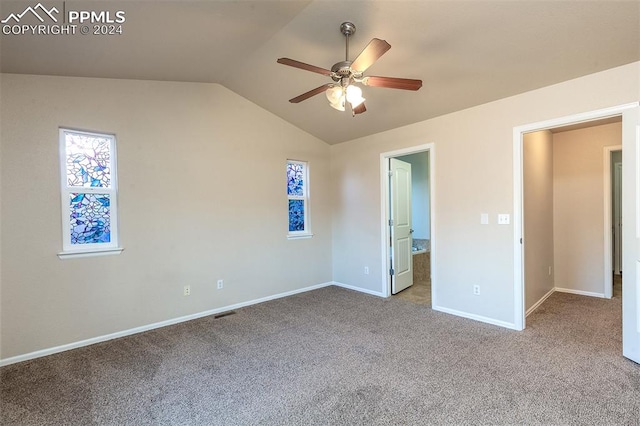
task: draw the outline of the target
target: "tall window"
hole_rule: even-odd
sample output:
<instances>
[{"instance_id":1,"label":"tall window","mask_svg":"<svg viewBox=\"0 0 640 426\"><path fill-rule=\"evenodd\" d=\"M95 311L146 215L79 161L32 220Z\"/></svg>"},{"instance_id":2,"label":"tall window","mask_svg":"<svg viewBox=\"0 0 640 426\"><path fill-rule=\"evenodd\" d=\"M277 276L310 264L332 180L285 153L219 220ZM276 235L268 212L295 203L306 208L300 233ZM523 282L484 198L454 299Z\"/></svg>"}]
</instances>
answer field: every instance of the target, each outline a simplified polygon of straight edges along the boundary
<instances>
[{"instance_id":1,"label":"tall window","mask_svg":"<svg viewBox=\"0 0 640 426\"><path fill-rule=\"evenodd\" d=\"M117 194L115 136L113 135L65 129L60 129L61 202L62 210L63 250L61 257L66 254L117 252L121 251L118 247L117 220Z\"/></svg>"},{"instance_id":2,"label":"tall window","mask_svg":"<svg viewBox=\"0 0 640 426\"><path fill-rule=\"evenodd\" d=\"M308 181L308 163L300 161L287 160L287 184L288 206L289 230L289 238L304 237L311 236L309 228Z\"/></svg>"}]
</instances>

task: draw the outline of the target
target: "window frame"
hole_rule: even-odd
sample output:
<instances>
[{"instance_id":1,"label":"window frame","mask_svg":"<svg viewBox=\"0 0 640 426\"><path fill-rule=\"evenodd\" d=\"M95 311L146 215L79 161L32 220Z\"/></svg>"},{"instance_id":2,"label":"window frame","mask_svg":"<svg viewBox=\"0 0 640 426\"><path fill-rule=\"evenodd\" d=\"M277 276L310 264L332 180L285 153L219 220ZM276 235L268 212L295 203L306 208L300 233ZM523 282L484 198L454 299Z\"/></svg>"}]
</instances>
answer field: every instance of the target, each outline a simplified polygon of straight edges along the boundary
<instances>
[{"instance_id":1,"label":"window frame","mask_svg":"<svg viewBox=\"0 0 640 426\"><path fill-rule=\"evenodd\" d=\"M309 238L313 236L310 226L311 221L310 208L310 200L309 163L310 162L306 161L287 159L286 163L287 169L289 164L298 164L303 166L303 196L291 195L287 192L287 239L294 239ZM289 231L289 212L288 208L290 200L303 200L304 218L304 230L300 231Z\"/></svg>"},{"instance_id":2,"label":"window frame","mask_svg":"<svg viewBox=\"0 0 640 426\"><path fill-rule=\"evenodd\" d=\"M74 257L82 257L119 254L124 250L119 245L118 208L117 195L118 191L117 174L116 134L111 133L91 131L59 127L59 153L62 234L62 252L58 253L58 257L62 259ZM110 187L69 186L67 174L66 134L76 134L109 139L110 161ZM109 194L109 209L110 243L71 244L71 227L70 220L71 210L70 197L71 193L98 194Z\"/></svg>"}]
</instances>

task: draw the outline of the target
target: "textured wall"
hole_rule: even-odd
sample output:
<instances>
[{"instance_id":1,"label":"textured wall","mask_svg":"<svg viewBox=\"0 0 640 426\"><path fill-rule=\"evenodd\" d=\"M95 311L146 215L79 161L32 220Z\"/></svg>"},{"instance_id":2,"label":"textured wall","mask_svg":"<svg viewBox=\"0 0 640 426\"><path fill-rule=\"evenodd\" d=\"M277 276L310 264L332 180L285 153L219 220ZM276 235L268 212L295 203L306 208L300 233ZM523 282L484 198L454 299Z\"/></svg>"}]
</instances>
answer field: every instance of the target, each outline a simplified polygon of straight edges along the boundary
<instances>
[{"instance_id":1,"label":"textured wall","mask_svg":"<svg viewBox=\"0 0 640 426\"><path fill-rule=\"evenodd\" d=\"M217 84L205 84L10 75L4 74L1 81L2 217L1 358L6 358L331 281L331 231L328 145ZM62 249L58 153L58 126L116 133L117 138L121 244L125 249L122 255L65 260L59 260L56 255ZM287 158L309 160L311 179L312 239L287 240L287 207L285 165ZM225 289L217 292L214 281L219 278L225 279ZM191 296L183 297L183 285L191 285Z\"/></svg>"},{"instance_id":2,"label":"textured wall","mask_svg":"<svg viewBox=\"0 0 640 426\"><path fill-rule=\"evenodd\" d=\"M554 227L555 287L604 295L604 146L622 145L621 122L593 127L557 133L553 136L554 158Z\"/></svg>"},{"instance_id":3,"label":"textured wall","mask_svg":"<svg viewBox=\"0 0 640 426\"><path fill-rule=\"evenodd\" d=\"M553 276L554 256L553 221L554 206L553 201L553 138L550 131L547 130L526 134L523 141L523 203L525 270L525 310L529 309L550 291L554 288ZM548 272L551 266L551 274Z\"/></svg>"},{"instance_id":4,"label":"textured wall","mask_svg":"<svg viewBox=\"0 0 640 426\"><path fill-rule=\"evenodd\" d=\"M382 274L382 268L372 268L370 276L362 273L363 265L382 265L380 154L404 148L430 143L434 144L431 166L435 171L431 200L434 210L435 231L432 237L432 277L435 290L434 306L492 320L497 323L514 324L514 225L496 225L498 213L513 213L513 127L632 102L638 100L639 62L612 69L389 131L331 146L334 191L333 236L333 262L334 280L367 290L381 292L386 281ZM481 212L490 213L490 225L480 225ZM473 295L473 284L481 285L481 296Z\"/></svg>"}]
</instances>

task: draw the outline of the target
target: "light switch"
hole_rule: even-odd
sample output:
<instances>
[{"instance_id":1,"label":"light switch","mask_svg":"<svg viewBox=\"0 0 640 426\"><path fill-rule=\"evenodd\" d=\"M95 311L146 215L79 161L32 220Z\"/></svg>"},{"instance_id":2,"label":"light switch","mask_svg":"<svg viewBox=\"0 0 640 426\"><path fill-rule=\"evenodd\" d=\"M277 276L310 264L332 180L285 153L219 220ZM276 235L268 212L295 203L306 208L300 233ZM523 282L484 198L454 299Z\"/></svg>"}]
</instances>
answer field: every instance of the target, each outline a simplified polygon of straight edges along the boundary
<instances>
[{"instance_id":1,"label":"light switch","mask_svg":"<svg viewBox=\"0 0 640 426\"><path fill-rule=\"evenodd\" d=\"M489 224L489 217L488 213L481 213L480 224L485 225Z\"/></svg>"},{"instance_id":2,"label":"light switch","mask_svg":"<svg viewBox=\"0 0 640 426\"><path fill-rule=\"evenodd\" d=\"M498 224L502 225L506 225L510 224L510 215L508 214L499 214L498 217Z\"/></svg>"}]
</instances>

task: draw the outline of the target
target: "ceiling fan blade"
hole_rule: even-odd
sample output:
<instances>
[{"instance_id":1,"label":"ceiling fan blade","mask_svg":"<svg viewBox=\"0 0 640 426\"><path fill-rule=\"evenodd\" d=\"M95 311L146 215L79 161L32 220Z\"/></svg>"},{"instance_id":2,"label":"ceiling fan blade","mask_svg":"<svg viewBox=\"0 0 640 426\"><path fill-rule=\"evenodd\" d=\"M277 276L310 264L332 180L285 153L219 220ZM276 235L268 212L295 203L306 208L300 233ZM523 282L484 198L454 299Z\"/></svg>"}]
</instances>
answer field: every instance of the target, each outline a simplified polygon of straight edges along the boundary
<instances>
[{"instance_id":1,"label":"ceiling fan blade","mask_svg":"<svg viewBox=\"0 0 640 426\"><path fill-rule=\"evenodd\" d=\"M351 65L351 69L359 72L363 72L373 64L378 59L392 47L384 40L373 38L360 54L356 58Z\"/></svg>"},{"instance_id":2,"label":"ceiling fan blade","mask_svg":"<svg viewBox=\"0 0 640 426\"><path fill-rule=\"evenodd\" d=\"M289 102L294 103L298 103L318 94L325 92L332 84L328 83L323 85L309 91L289 100Z\"/></svg>"},{"instance_id":3,"label":"ceiling fan blade","mask_svg":"<svg viewBox=\"0 0 640 426\"><path fill-rule=\"evenodd\" d=\"M317 73L328 76L331 76L332 72L329 70L305 63L287 58L279 58L277 61L278 63L309 71Z\"/></svg>"},{"instance_id":4,"label":"ceiling fan blade","mask_svg":"<svg viewBox=\"0 0 640 426\"><path fill-rule=\"evenodd\" d=\"M396 89L411 90L416 91L422 87L422 80L409 79L389 77L369 76L363 79L362 83L369 86L391 88Z\"/></svg>"},{"instance_id":5,"label":"ceiling fan blade","mask_svg":"<svg viewBox=\"0 0 640 426\"><path fill-rule=\"evenodd\" d=\"M367 110L365 105L364 102L357 106L358 107L353 108L353 111L354 115L363 113Z\"/></svg>"}]
</instances>

